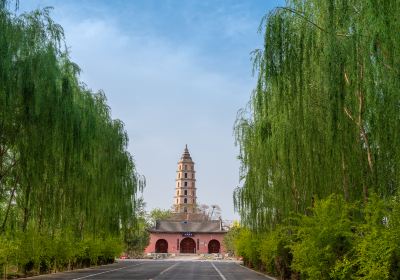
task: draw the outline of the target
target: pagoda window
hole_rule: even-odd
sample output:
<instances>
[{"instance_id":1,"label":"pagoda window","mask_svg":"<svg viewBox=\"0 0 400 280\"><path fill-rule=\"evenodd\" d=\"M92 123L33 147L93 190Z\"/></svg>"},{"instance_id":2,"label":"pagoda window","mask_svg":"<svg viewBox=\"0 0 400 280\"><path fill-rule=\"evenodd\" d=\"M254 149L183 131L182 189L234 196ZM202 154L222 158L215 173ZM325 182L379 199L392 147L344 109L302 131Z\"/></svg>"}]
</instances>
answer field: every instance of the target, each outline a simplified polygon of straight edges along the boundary
<instances>
[{"instance_id":1,"label":"pagoda window","mask_svg":"<svg viewBox=\"0 0 400 280\"><path fill-rule=\"evenodd\" d=\"M185 173L185 178L188 178L187 173Z\"/></svg>"},{"instance_id":2,"label":"pagoda window","mask_svg":"<svg viewBox=\"0 0 400 280\"><path fill-rule=\"evenodd\" d=\"M186 213L187 212L187 208L185 206L184 208L184 212Z\"/></svg>"},{"instance_id":3,"label":"pagoda window","mask_svg":"<svg viewBox=\"0 0 400 280\"><path fill-rule=\"evenodd\" d=\"M187 195L187 190L184 190L184 195Z\"/></svg>"},{"instance_id":4,"label":"pagoda window","mask_svg":"<svg viewBox=\"0 0 400 280\"><path fill-rule=\"evenodd\" d=\"M187 201L187 198L184 198L184 202L186 205Z\"/></svg>"},{"instance_id":5,"label":"pagoda window","mask_svg":"<svg viewBox=\"0 0 400 280\"><path fill-rule=\"evenodd\" d=\"M184 182L184 186L186 187L187 186L187 182Z\"/></svg>"}]
</instances>

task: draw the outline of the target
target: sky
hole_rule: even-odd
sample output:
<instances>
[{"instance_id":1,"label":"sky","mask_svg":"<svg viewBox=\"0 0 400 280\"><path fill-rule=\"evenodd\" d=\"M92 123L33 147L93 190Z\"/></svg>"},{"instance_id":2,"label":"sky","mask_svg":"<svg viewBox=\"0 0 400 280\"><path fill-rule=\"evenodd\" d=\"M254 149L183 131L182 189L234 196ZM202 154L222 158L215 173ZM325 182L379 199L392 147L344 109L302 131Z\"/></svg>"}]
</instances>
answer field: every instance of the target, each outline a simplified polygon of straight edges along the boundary
<instances>
[{"instance_id":1,"label":"sky","mask_svg":"<svg viewBox=\"0 0 400 280\"><path fill-rule=\"evenodd\" d=\"M238 110L246 106L256 82L252 74L251 51L263 47L263 37L257 32L262 17L275 7L283 4L283 0L141 0L129 1L115 0L111 1L103 0L66 1L56 0L19 0L19 8L21 12L51 6L53 19L63 26L71 59L81 67L81 80L93 91L104 90L113 118L122 120L129 136L129 152L133 155L138 172L146 177L146 186L143 195L147 210L155 208L168 209L172 206L177 165L186 144L196 165L198 204L216 205L221 207L223 220L237 220L240 216L233 210L233 190L240 185L239 172L238 148L235 144L233 129Z\"/></svg>"}]
</instances>

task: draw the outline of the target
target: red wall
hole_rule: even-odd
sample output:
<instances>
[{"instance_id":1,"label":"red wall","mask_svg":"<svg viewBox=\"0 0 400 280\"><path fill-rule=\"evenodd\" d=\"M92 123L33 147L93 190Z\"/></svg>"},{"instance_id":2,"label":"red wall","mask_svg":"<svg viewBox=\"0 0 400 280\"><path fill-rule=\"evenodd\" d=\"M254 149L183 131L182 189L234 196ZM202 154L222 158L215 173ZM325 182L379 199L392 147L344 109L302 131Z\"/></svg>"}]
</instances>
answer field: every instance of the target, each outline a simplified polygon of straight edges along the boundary
<instances>
[{"instance_id":1,"label":"red wall","mask_svg":"<svg viewBox=\"0 0 400 280\"><path fill-rule=\"evenodd\" d=\"M187 238L180 233L150 233L150 242L148 246L145 250L145 253L155 253L155 245L158 239L165 239L168 243L168 253L179 253L179 250L177 250L177 239L179 239L179 244L183 238ZM225 252L223 245L223 238L225 233L194 233L191 238L195 241L196 245L196 254L208 254L208 242L214 239L220 242L220 254ZM199 239L199 248L197 251L197 239Z\"/></svg>"}]
</instances>

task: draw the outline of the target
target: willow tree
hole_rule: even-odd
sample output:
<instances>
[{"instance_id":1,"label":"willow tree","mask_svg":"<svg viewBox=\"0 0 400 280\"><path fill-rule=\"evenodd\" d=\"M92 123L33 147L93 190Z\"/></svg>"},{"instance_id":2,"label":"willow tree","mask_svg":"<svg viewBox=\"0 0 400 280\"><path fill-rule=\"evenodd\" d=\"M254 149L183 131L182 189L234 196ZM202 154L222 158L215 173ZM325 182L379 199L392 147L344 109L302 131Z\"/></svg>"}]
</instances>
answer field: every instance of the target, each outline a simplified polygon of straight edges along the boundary
<instances>
[{"instance_id":1,"label":"willow tree","mask_svg":"<svg viewBox=\"0 0 400 280\"><path fill-rule=\"evenodd\" d=\"M70 60L65 47L63 29L50 18L50 9L40 10L18 16L8 11L6 1L0 1L0 239L4 237L11 242L17 241L23 244L22 235L27 237L33 233L52 238L62 235L69 240L102 239L109 237L120 237L126 227L130 226L134 212L137 194L143 186L143 180L137 175L133 159L127 149L128 137L121 120L113 120L103 92L94 93L83 86L79 79L79 67ZM0 267L2 262L0 253Z\"/></svg>"},{"instance_id":2,"label":"willow tree","mask_svg":"<svg viewBox=\"0 0 400 280\"><path fill-rule=\"evenodd\" d=\"M344 1L340 0L296 0L287 2L286 6L276 8L264 18L261 27L264 32L264 49L254 51L254 65L258 76L257 85L246 108L238 116L235 128L236 140L240 148L241 172L244 184L234 192L235 204L245 223L257 229L270 228L288 216L289 212L306 213L316 198L323 198L333 193L342 194L347 201L368 200L369 194L373 192L384 198L394 195L400 182L400 116L399 112L400 96L399 62L400 58L400 23L397 19L400 12L400 6L397 1L357 0Z\"/></svg>"}]
</instances>

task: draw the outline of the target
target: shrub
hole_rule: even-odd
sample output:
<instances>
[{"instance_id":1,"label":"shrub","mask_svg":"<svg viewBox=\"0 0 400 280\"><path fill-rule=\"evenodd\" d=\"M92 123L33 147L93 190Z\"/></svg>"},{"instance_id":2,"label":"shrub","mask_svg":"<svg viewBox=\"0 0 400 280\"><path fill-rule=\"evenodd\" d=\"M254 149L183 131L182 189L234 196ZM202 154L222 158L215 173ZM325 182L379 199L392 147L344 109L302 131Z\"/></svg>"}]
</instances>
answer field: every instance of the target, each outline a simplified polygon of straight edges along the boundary
<instances>
[{"instance_id":1,"label":"shrub","mask_svg":"<svg viewBox=\"0 0 400 280\"><path fill-rule=\"evenodd\" d=\"M254 268L260 269L260 265L261 263L260 259L259 244L260 243L259 236L246 228L241 228L238 235L234 242L235 251L235 255L243 257L244 264Z\"/></svg>"},{"instance_id":2,"label":"shrub","mask_svg":"<svg viewBox=\"0 0 400 280\"><path fill-rule=\"evenodd\" d=\"M309 216L303 215L299 217L299 223L296 229L296 241L290 245L293 255L292 269L298 271L306 279L318 280L327 279L331 279L330 274L335 266L336 261L344 258L351 248L353 244L352 238L353 236L351 229L352 224L349 218L349 208L341 197L333 195L326 199L317 201Z\"/></svg>"},{"instance_id":3,"label":"shrub","mask_svg":"<svg viewBox=\"0 0 400 280\"><path fill-rule=\"evenodd\" d=\"M100 250L101 255L99 259L101 264L105 264L114 262L115 257L120 254L123 250L123 245L121 241L121 240L114 238L107 238L100 244L102 244Z\"/></svg>"},{"instance_id":4,"label":"shrub","mask_svg":"<svg viewBox=\"0 0 400 280\"><path fill-rule=\"evenodd\" d=\"M400 279L399 274L400 270L399 247L398 233L400 229L397 222L400 217L398 214L399 203L395 201L391 205L375 196L371 196L368 202L362 212L362 219L357 223L354 238L354 247L352 253L344 259L338 261L331 275L333 277L337 279L349 279L351 275L353 279L361 279L365 280L380 279L384 280L389 279Z\"/></svg>"},{"instance_id":5,"label":"shrub","mask_svg":"<svg viewBox=\"0 0 400 280\"><path fill-rule=\"evenodd\" d=\"M238 222L235 222L229 230L224 236L223 242L225 250L225 251L231 255L235 255L236 257L235 250L235 240L237 239L240 232L241 228Z\"/></svg>"},{"instance_id":6,"label":"shrub","mask_svg":"<svg viewBox=\"0 0 400 280\"><path fill-rule=\"evenodd\" d=\"M292 259L292 254L289 247L289 229L282 226L278 226L277 228L263 235L261 239L260 250L260 258L266 270L270 274L275 275L280 277L280 279L290 279L291 272L290 267Z\"/></svg>"}]
</instances>

